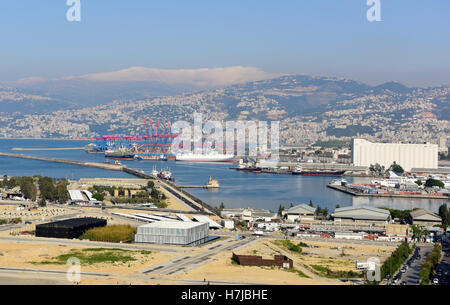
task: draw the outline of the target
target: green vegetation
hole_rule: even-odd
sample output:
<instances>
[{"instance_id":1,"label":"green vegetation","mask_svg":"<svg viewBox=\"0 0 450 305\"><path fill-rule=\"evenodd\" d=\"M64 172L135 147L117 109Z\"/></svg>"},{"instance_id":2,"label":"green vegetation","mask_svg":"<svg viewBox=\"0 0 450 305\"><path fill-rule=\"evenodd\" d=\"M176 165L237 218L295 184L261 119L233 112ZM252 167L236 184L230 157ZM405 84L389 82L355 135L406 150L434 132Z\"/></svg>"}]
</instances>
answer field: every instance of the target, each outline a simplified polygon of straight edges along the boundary
<instances>
[{"instance_id":1,"label":"green vegetation","mask_svg":"<svg viewBox=\"0 0 450 305\"><path fill-rule=\"evenodd\" d=\"M431 253L429 254L428 255L424 263L421 267L419 273L419 277L422 285L428 285L437 265L438 265L441 258L441 247L439 244L435 244L433 249Z\"/></svg>"},{"instance_id":2,"label":"green vegetation","mask_svg":"<svg viewBox=\"0 0 450 305\"><path fill-rule=\"evenodd\" d=\"M273 243L278 246L286 249L292 252L297 253L302 253L302 249L299 244L297 245L293 244L290 240L284 239L286 240L275 240Z\"/></svg>"},{"instance_id":3,"label":"green vegetation","mask_svg":"<svg viewBox=\"0 0 450 305\"><path fill-rule=\"evenodd\" d=\"M424 228L424 227L417 225L412 225L411 228L412 232L414 237L420 238L429 234L429 231Z\"/></svg>"},{"instance_id":4,"label":"green vegetation","mask_svg":"<svg viewBox=\"0 0 450 305\"><path fill-rule=\"evenodd\" d=\"M69 253L56 256L53 260L38 262L31 262L32 264L39 265L49 265L47 264L65 265L68 259L72 257L77 257L80 261L81 265L89 265L101 263L125 263L138 260L131 255L134 254L139 253L144 255L148 253L141 253L144 251L136 251L120 249L94 248L85 248L87 249L78 250L72 249Z\"/></svg>"},{"instance_id":5,"label":"green vegetation","mask_svg":"<svg viewBox=\"0 0 450 305\"><path fill-rule=\"evenodd\" d=\"M329 140L325 141L319 141L312 145L313 146L317 147L332 148L337 148L348 147L350 146L350 142L349 141L337 140Z\"/></svg>"},{"instance_id":6,"label":"green vegetation","mask_svg":"<svg viewBox=\"0 0 450 305\"><path fill-rule=\"evenodd\" d=\"M410 212L414 211L412 210L402 210L386 208L387 207L383 207L380 209L388 210L390 213L392 219L397 218L399 219L401 223L405 223L409 221L410 219Z\"/></svg>"},{"instance_id":7,"label":"green vegetation","mask_svg":"<svg viewBox=\"0 0 450 305\"><path fill-rule=\"evenodd\" d=\"M0 219L0 225L7 224L17 224L22 222L22 219L20 218L14 218L10 219Z\"/></svg>"},{"instance_id":8,"label":"green vegetation","mask_svg":"<svg viewBox=\"0 0 450 305\"><path fill-rule=\"evenodd\" d=\"M129 225L109 225L111 226L99 227L90 229L85 232L79 239L87 239L93 241L116 242L130 242L134 240L134 236L136 233L136 228Z\"/></svg>"},{"instance_id":9,"label":"green vegetation","mask_svg":"<svg viewBox=\"0 0 450 305\"><path fill-rule=\"evenodd\" d=\"M425 183L425 187L432 187L436 186L440 188L444 188L445 186L443 182L442 181L430 178L428 179L427 179Z\"/></svg>"},{"instance_id":10,"label":"green vegetation","mask_svg":"<svg viewBox=\"0 0 450 305\"><path fill-rule=\"evenodd\" d=\"M231 259L231 264L234 265L240 265L232 256Z\"/></svg>"},{"instance_id":11,"label":"green vegetation","mask_svg":"<svg viewBox=\"0 0 450 305\"><path fill-rule=\"evenodd\" d=\"M100 193L96 193L92 195L93 198L99 201L103 201L104 199L104 195Z\"/></svg>"},{"instance_id":12,"label":"green vegetation","mask_svg":"<svg viewBox=\"0 0 450 305\"><path fill-rule=\"evenodd\" d=\"M283 210L284 212L285 208L284 206L280 204L278 211L278 215L280 215L281 217Z\"/></svg>"},{"instance_id":13,"label":"green vegetation","mask_svg":"<svg viewBox=\"0 0 450 305\"><path fill-rule=\"evenodd\" d=\"M387 277L391 278L397 271L409 256L413 250L405 240L398 247L384 263L381 267L381 280Z\"/></svg>"},{"instance_id":14,"label":"green vegetation","mask_svg":"<svg viewBox=\"0 0 450 305\"><path fill-rule=\"evenodd\" d=\"M295 268L290 268L288 269L284 269L282 270L286 270L286 271L295 273L299 276L305 278L310 278L310 277L300 270L299 270Z\"/></svg>"},{"instance_id":15,"label":"green vegetation","mask_svg":"<svg viewBox=\"0 0 450 305\"><path fill-rule=\"evenodd\" d=\"M311 266L320 276L330 278L358 278L363 277L363 273L361 272L356 272L351 270L349 271L333 271L326 267L318 265L311 265Z\"/></svg>"},{"instance_id":16,"label":"green vegetation","mask_svg":"<svg viewBox=\"0 0 450 305\"><path fill-rule=\"evenodd\" d=\"M404 169L398 164L394 161L392 165L390 166L388 170L398 174L402 174L404 173Z\"/></svg>"},{"instance_id":17,"label":"green vegetation","mask_svg":"<svg viewBox=\"0 0 450 305\"><path fill-rule=\"evenodd\" d=\"M375 173L377 175L381 175L385 173L385 167L380 165L381 164L377 163L374 165L371 164L369 167L370 172Z\"/></svg>"},{"instance_id":18,"label":"green vegetation","mask_svg":"<svg viewBox=\"0 0 450 305\"><path fill-rule=\"evenodd\" d=\"M328 217L329 213L327 208L322 209L319 205L318 205L315 212L315 215L318 216Z\"/></svg>"},{"instance_id":19,"label":"green vegetation","mask_svg":"<svg viewBox=\"0 0 450 305\"><path fill-rule=\"evenodd\" d=\"M439 215L442 219L442 225L445 230L450 223L450 210L447 206L447 204L442 204L439 209Z\"/></svg>"}]
</instances>

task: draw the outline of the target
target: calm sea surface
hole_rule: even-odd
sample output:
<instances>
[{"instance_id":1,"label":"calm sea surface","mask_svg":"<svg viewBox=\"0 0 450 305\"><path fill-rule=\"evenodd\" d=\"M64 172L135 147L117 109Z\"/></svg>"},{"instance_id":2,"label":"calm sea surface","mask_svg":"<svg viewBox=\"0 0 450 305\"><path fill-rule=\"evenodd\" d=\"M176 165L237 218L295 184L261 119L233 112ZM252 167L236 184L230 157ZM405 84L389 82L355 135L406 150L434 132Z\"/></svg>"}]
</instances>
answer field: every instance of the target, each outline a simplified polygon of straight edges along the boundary
<instances>
[{"instance_id":1,"label":"calm sea surface","mask_svg":"<svg viewBox=\"0 0 450 305\"><path fill-rule=\"evenodd\" d=\"M441 204L448 201L442 200L420 199L364 198L353 196L327 188L326 185L335 178L327 177L313 177L286 175L260 174L244 173L229 169L231 164L142 161L122 161L129 167L143 170L149 173L155 166L158 170L169 167L172 172L177 183L181 185L202 185L206 183L210 175L219 181L221 187L217 190L195 189L187 190L211 205L219 206L222 201L226 207L244 207L263 208L277 211L280 204L289 207L290 203L296 204L313 202L315 206L327 207L331 212L338 203L342 207L368 205L376 207L387 207L401 209L424 208L437 212ZM135 176L120 172L40 161L4 157L0 157L0 175L25 176L39 175L72 179L100 177L123 178L131 178ZM0 140L0 151L28 155L59 158L78 161L105 162L103 154L88 154L81 150L57 151L12 151L13 147L28 148L43 148L82 147L90 142L84 141L56 140ZM357 182L365 182L371 180L364 178L346 178L347 180Z\"/></svg>"}]
</instances>

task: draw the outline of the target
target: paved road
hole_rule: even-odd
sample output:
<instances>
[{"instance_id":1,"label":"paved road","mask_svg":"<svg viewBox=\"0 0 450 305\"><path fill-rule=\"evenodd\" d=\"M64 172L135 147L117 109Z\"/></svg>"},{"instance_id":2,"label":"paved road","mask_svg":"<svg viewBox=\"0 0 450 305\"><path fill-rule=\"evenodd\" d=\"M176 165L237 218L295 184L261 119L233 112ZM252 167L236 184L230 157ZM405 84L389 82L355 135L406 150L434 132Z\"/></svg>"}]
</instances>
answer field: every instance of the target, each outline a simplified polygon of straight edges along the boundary
<instances>
[{"instance_id":1,"label":"paved road","mask_svg":"<svg viewBox=\"0 0 450 305\"><path fill-rule=\"evenodd\" d=\"M242 240L234 240L230 239L220 242L214 243L207 247L207 251L196 255L184 255L176 258L168 262L157 265L151 267L141 271L141 273L148 274L153 274L168 275L182 273L205 264L211 261L213 256L222 251L239 250L239 249L249 245L250 243L258 241L258 239L249 237Z\"/></svg>"},{"instance_id":2,"label":"paved road","mask_svg":"<svg viewBox=\"0 0 450 305\"><path fill-rule=\"evenodd\" d=\"M404 274L400 272L401 277L398 283L399 284L405 283L407 285L418 285L419 279L419 271L421 267L425 261L428 254L432 251L433 247L433 245L424 245L420 246L417 246L417 248L421 257L422 258L418 259L411 258L411 264Z\"/></svg>"},{"instance_id":3,"label":"paved road","mask_svg":"<svg viewBox=\"0 0 450 305\"><path fill-rule=\"evenodd\" d=\"M438 284L441 285L450 285L450 248L448 245L444 247L442 252L443 256L439 265L437 266L436 271L436 276L434 277L438 278Z\"/></svg>"}]
</instances>

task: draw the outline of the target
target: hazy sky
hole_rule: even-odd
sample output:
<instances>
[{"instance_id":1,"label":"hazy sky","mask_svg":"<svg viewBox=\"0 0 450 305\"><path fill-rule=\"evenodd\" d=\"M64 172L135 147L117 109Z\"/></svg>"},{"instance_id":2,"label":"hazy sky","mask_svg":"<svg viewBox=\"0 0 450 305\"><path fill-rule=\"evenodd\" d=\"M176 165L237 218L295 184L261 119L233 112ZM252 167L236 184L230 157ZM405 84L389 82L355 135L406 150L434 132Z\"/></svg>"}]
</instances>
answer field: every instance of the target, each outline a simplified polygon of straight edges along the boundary
<instances>
[{"instance_id":1,"label":"hazy sky","mask_svg":"<svg viewBox=\"0 0 450 305\"><path fill-rule=\"evenodd\" d=\"M240 66L251 66L275 73L304 73L320 75L341 76L373 84L394 80L410 85L450 84L450 0L381 0L381 22L368 22L366 18L366 0L183 0L176 1L166 0L81 0L81 22L67 22L66 17L66 0L1 0L0 5L0 81L10 81L33 76L56 77L110 71L136 66L171 69Z\"/></svg>"}]
</instances>

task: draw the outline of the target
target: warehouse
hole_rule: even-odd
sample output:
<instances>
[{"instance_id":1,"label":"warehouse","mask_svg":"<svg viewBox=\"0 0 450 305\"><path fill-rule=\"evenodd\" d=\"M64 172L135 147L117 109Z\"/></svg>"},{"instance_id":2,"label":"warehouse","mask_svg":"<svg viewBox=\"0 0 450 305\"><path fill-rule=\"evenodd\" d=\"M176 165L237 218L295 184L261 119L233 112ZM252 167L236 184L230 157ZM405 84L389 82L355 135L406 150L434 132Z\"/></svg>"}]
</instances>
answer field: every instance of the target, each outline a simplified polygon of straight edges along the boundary
<instances>
[{"instance_id":1,"label":"warehouse","mask_svg":"<svg viewBox=\"0 0 450 305\"><path fill-rule=\"evenodd\" d=\"M314 219L315 209L312 207L306 204L302 204L292 207L287 210L282 212L283 217L287 219L286 220L294 222L295 221L313 221Z\"/></svg>"},{"instance_id":2,"label":"warehouse","mask_svg":"<svg viewBox=\"0 0 450 305\"><path fill-rule=\"evenodd\" d=\"M88 218L76 218L60 221L42 224L36 225L36 237L68 238L69 239L78 238L86 231L92 228L98 227L102 227L107 225L107 220L101 219L86 217Z\"/></svg>"},{"instance_id":3,"label":"warehouse","mask_svg":"<svg viewBox=\"0 0 450 305\"><path fill-rule=\"evenodd\" d=\"M388 143L374 143L361 139L353 139L352 144L352 163L356 166L367 166L374 165L377 163L383 166L387 169L392 165L394 161L398 164L402 166L404 170L409 171L413 168L419 168L434 169L438 168L438 145L434 144L410 144Z\"/></svg>"},{"instance_id":4,"label":"warehouse","mask_svg":"<svg viewBox=\"0 0 450 305\"><path fill-rule=\"evenodd\" d=\"M142 243L166 244L171 245L190 245L192 246L199 245L208 241L209 229L209 223L187 222L181 222L159 221L149 224L139 226L135 235L135 243Z\"/></svg>"},{"instance_id":5,"label":"warehouse","mask_svg":"<svg viewBox=\"0 0 450 305\"><path fill-rule=\"evenodd\" d=\"M427 226L431 227L437 224L441 225L442 221L442 218L438 215L430 211L423 209L418 209L411 212L410 213L412 224L415 225Z\"/></svg>"},{"instance_id":6,"label":"warehouse","mask_svg":"<svg viewBox=\"0 0 450 305\"><path fill-rule=\"evenodd\" d=\"M361 206L359 207L349 207L337 208L332 215L335 222L343 224L349 224L372 225L385 225L390 222L390 212L386 210L367 206Z\"/></svg>"}]
</instances>

